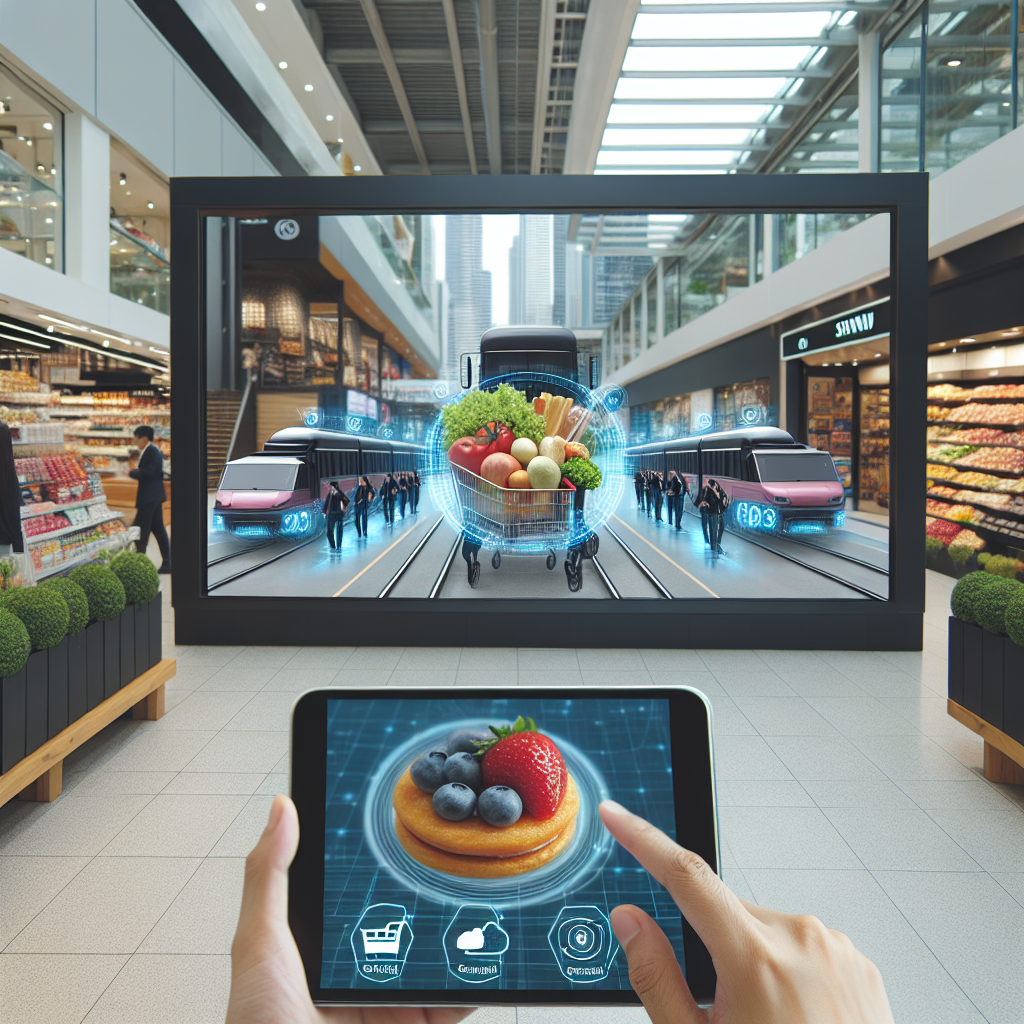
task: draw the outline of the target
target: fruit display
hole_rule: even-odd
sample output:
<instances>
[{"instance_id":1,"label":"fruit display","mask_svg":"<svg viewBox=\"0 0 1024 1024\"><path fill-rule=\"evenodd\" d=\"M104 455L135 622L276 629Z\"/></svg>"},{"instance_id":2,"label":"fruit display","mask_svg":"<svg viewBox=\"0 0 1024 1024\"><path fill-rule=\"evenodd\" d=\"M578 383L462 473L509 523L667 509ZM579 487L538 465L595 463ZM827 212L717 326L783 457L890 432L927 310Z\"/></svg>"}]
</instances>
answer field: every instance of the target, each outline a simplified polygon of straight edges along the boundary
<instances>
[{"instance_id":1,"label":"fruit display","mask_svg":"<svg viewBox=\"0 0 1024 1024\"><path fill-rule=\"evenodd\" d=\"M980 449L967 449L969 454L958 456L953 460L959 465L970 466L993 471L1017 475L1024 473L1024 451L1014 448L1006 448L992 447Z\"/></svg>"},{"instance_id":2,"label":"fruit display","mask_svg":"<svg viewBox=\"0 0 1024 1024\"><path fill-rule=\"evenodd\" d=\"M407 853L421 864L438 871L462 877L496 878L526 873L551 862L567 848L574 834L581 798L555 741L540 732L533 719L518 717L513 724L490 725L489 730L460 729L451 733L442 744L415 759L396 784L392 796L397 838Z\"/></svg>"},{"instance_id":3,"label":"fruit display","mask_svg":"<svg viewBox=\"0 0 1024 1024\"><path fill-rule=\"evenodd\" d=\"M38 379L30 374L15 370L0 370L0 393L40 392L40 383Z\"/></svg>"},{"instance_id":4,"label":"fruit display","mask_svg":"<svg viewBox=\"0 0 1024 1024\"><path fill-rule=\"evenodd\" d=\"M927 469L928 477L936 479L952 479L958 475L956 470L951 467L934 464L928 464Z\"/></svg>"},{"instance_id":5,"label":"fruit display","mask_svg":"<svg viewBox=\"0 0 1024 1024\"><path fill-rule=\"evenodd\" d=\"M931 518L926 519L926 535L941 540L943 544L948 546L955 536L961 532L963 528L956 524L948 521Z\"/></svg>"},{"instance_id":6,"label":"fruit display","mask_svg":"<svg viewBox=\"0 0 1024 1024\"><path fill-rule=\"evenodd\" d=\"M927 399L932 400L945 401L963 399L970 397L972 391L960 387L956 385L947 384L931 385L927 389Z\"/></svg>"},{"instance_id":7,"label":"fruit display","mask_svg":"<svg viewBox=\"0 0 1024 1024\"><path fill-rule=\"evenodd\" d=\"M940 422L946 420L949 414L950 410L942 406L927 405L927 418L929 422Z\"/></svg>"},{"instance_id":8,"label":"fruit display","mask_svg":"<svg viewBox=\"0 0 1024 1024\"><path fill-rule=\"evenodd\" d=\"M968 404L950 410L944 419L949 423L992 424L1018 426L1024 425L1024 404L994 404L990 405L974 404ZM931 407L929 407L929 420L936 418L931 415Z\"/></svg>"},{"instance_id":9,"label":"fruit display","mask_svg":"<svg viewBox=\"0 0 1024 1024\"><path fill-rule=\"evenodd\" d=\"M950 464L961 461L967 456L976 451L974 447L967 445L929 445L927 449L927 458L929 462L936 462L942 464Z\"/></svg>"}]
</instances>

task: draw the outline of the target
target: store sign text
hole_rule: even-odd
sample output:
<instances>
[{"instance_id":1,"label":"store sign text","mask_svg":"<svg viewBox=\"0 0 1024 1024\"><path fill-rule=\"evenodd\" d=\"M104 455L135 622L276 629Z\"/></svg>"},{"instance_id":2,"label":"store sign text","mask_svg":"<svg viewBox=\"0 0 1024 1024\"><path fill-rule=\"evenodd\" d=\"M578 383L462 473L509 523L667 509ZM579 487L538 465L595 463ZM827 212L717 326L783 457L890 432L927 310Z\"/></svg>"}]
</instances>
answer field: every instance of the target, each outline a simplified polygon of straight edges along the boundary
<instances>
[{"instance_id":1,"label":"store sign text","mask_svg":"<svg viewBox=\"0 0 1024 1024\"><path fill-rule=\"evenodd\" d=\"M831 317L825 318L784 333L780 336L781 359L788 360L819 352L842 347L853 343L869 341L887 336L890 330L890 302L887 297Z\"/></svg>"},{"instance_id":2,"label":"store sign text","mask_svg":"<svg viewBox=\"0 0 1024 1024\"><path fill-rule=\"evenodd\" d=\"M835 329L835 337L840 338L871 331L874 325L875 317L874 310L837 322Z\"/></svg>"}]
</instances>

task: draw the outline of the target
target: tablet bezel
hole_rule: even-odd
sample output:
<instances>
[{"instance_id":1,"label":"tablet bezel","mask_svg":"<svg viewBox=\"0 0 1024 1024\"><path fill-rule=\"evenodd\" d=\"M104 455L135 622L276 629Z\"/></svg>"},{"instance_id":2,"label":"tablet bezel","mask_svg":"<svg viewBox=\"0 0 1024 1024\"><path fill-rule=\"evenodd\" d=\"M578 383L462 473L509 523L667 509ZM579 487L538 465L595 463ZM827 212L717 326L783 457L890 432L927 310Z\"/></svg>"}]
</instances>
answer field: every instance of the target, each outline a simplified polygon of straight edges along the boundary
<instances>
[{"instance_id":1,"label":"tablet bezel","mask_svg":"<svg viewBox=\"0 0 1024 1024\"><path fill-rule=\"evenodd\" d=\"M509 698L525 704L538 699L668 699L677 837L680 843L703 857L717 874L720 870L710 702L700 691L685 687L635 687L613 689L592 687L396 688L398 687L312 689L298 696L291 710L289 790L299 812L300 843L289 872L289 921L304 967L311 997L316 1005L466 1006L509 1005L637 1005L640 1001L632 990L547 989L543 990L499 989L321 989L319 981L322 966L327 725L327 700L356 700L481 700ZM709 952L684 917L682 921L687 981L699 1005L713 1003L717 978Z\"/></svg>"}]
</instances>

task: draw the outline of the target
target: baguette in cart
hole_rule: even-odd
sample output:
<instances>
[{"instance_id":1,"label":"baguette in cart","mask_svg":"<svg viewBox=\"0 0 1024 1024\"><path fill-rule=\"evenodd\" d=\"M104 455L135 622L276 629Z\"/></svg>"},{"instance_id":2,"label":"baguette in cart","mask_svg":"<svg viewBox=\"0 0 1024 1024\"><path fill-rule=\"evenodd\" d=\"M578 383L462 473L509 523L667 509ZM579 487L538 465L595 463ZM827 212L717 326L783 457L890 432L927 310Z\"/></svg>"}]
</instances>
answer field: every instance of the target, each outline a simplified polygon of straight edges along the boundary
<instances>
[{"instance_id":1,"label":"baguette in cart","mask_svg":"<svg viewBox=\"0 0 1024 1024\"><path fill-rule=\"evenodd\" d=\"M486 381L443 408L437 429L432 475L440 504L463 535L462 551L471 588L480 581L480 549L492 550L491 565L497 571L504 555L544 556L547 569L554 570L561 550L569 589L574 594L582 589L583 561L596 555L600 544L596 531L609 515L621 491L621 453L624 441L617 417L617 403L569 379L534 373L504 374L499 381ZM593 457L598 453L617 470L610 481Z\"/></svg>"}]
</instances>

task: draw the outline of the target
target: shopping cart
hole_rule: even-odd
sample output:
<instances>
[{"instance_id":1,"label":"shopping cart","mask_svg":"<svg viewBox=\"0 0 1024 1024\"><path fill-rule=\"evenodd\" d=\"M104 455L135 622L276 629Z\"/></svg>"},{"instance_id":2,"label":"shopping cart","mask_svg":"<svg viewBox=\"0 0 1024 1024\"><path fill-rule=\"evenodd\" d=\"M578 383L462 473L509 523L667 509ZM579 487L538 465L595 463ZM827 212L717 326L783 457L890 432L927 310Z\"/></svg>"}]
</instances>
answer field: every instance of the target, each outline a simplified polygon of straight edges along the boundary
<instances>
[{"instance_id":1,"label":"shopping cart","mask_svg":"<svg viewBox=\"0 0 1024 1024\"><path fill-rule=\"evenodd\" d=\"M570 591L578 592L582 585L582 560L597 553L599 539L583 524L583 499L586 492L569 487L561 489L515 489L500 487L458 465L450 464L457 502L460 507L464 535L462 554L467 563L468 581L471 587L476 587L480 575L479 550L484 546L493 548L491 563L495 571L500 567L502 552L528 553L547 550L546 567L552 571L557 563L555 548L565 546L567 550L565 569Z\"/></svg>"},{"instance_id":2,"label":"shopping cart","mask_svg":"<svg viewBox=\"0 0 1024 1024\"><path fill-rule=\"evenodd\" d=\"M400 946L402 929L407 926L407 922L404 920L388 922L383 928L371 929L361 929L364 951L366 955L383 954L398 955Z\"/></svg>"}]
</instances>

